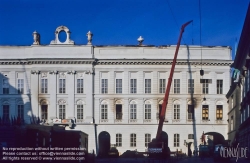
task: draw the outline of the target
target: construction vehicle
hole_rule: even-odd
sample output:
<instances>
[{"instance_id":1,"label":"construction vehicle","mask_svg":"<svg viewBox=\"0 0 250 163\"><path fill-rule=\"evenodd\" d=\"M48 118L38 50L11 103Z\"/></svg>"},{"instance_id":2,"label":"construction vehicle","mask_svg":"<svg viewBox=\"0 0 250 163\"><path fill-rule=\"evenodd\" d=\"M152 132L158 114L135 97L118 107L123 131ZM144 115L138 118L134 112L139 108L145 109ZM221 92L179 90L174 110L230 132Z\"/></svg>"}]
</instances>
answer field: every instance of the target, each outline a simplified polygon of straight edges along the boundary
<instances>
[{"instance_id":1,"label":"construction vehicle","mask_svg":"<svg viewBox=\"0 0 250 163\"><path fill-rule=\"evenodd\" d=\"M162 136L162 130L163 124L165 117L166 108L168 103L169 94L171 86L172 80L173 75L176 63L178 53L181 40L185 27L191 23L193 21L190 21L182 25L178 41L176 48L174 57L171 68L170 74L168 79L168 83L166 88L165 95L163 102L162 107L160 114L158 128L156 138L152 140L153 141L148 144L148 149L149 157L158 157L165 158L170 156L170 150L168 146L166 141L163 141Z\"/></svg>"}]
</instances>

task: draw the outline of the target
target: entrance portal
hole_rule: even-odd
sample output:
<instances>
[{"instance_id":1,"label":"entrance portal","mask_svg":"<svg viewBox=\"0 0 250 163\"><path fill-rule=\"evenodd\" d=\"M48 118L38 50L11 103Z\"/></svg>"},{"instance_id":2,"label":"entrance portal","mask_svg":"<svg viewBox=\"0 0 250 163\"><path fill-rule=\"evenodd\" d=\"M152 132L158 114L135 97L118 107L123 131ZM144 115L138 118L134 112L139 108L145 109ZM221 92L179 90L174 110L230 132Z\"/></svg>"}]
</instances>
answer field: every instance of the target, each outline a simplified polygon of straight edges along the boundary
<instances>
[{"instance_id":1,"label":"entrance portal","mask_svg":"<svg viewBox=\"0 0 250 163\"><path fill-rule=\"evenodd\" d=\"M108 155L109 150L110 152L110 134L108 132L104 131L102 131L99 135L99 152L98 156L101 157L107 157Z\"/></svg>"}]
</instances>

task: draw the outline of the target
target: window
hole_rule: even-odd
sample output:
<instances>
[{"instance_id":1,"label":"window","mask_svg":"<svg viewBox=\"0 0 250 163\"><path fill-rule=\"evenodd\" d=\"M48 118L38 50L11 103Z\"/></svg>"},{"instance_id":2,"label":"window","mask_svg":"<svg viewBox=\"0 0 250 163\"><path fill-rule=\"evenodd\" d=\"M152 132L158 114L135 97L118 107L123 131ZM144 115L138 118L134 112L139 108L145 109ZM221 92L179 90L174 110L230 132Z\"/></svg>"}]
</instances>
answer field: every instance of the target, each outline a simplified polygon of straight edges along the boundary
<instances>
[{"instance_id":1,"label":"window","mask_svg":"<svg viewBox=\"0 0 250 163\"><path fill-rule=\"evenodd\" d=\"M101 105L101 119L108 119L107 105L106 104L102 104L104 105Z\"/></svg>"},{"instance_id":2,"label":"window","mask_svg":"<svg viewBox=\"0 0 250 163\"><path fill-rule=\"evenodd\" d=\"M130 93L137 93L137 79L130 79Z\"/></svg>"},{"instance_id":3,"label":"window","mask_svg":"<svg viewBox=\"0 0 250 163\"><path fill-rule=\"evenodd\" d=\"M203 105L202 108L202 120L208 120L209 114L208 105Z\"/></svg>"},{"instance_id":4,"label":"window","mask_svg":"<svg viewBox=\"0 0 250 163\"><path fill-rule=\"evenodd\" d=\"M180 79L174 79L174 92L175 94L179 94L180 92Z\"/></svg>"},{"instance_id":5,"label":"window","mask_svg":"<svg viewBox=\"0 0 250 163\"><path fill-rule=\"evenodd\" d=\"M41 93L48 93L48 79L41 79Z\"/></svg>"},{"instance_id":6,"label":"window","mask_svg":"<svg viewBox=\"0 0 250 163\"><path fill-rule=\"evenodd\" d=\"M174 105L174 118L175 120L180 119L180 105Z\"/></svg>"},{"instance_id":7,"label":"window","mask_svg":"<svg viewBox=\"0 0 250 163\"><path fill-rule=\"evenodd\" d=\"M234 107L234 96L231 96L232 108Z\"/></svg>"},{"instance_id":8,"label":"window","mask_svg":"<svg viewBox=\"0 0 250 163\"><path fill-rule=\"evenodd\" d=\"M117 94L122 93L122 79L116 79L116 92Z\"/></svg>"},{"instance_id":9,"label":"window","mask_svg":"<svg viewBox=\"0 0 250 163\"><path fill-rule=\"evenodd\" d=\"M3 94L9 94L9 84L8 79L3 79Z\"/></svg>"},{"instance_id":10,"label":"window","mask_svg":"<svg viewBox=\"0 0 250 163\"><path fill-rule=\"evenodd\" d=\"M216 108L216 120L222 120L223 116L223 106L221 105L217 105Z\"/></svg>"},{"instance_id":11,"label":"window","mask_svg":"<svg viewBox=\"0 0 250 163\"><path fill-rule=\"evenodd\" d=\"M194 119L194 105L188 105L188 119Z\"/></svg>"},{"instance_id":12,"label":"window","mask_svg":"<svg viewBox=\"0 0 250 163\"><path fill-rule=\"evenodd\" d=\"M66 79L59 79L59 93L66 93Z\"/></svg>"},{"instance_id":13,"label":"window","mask_svg":"<svg viewBox=\"0 0 250 163\"><path fill-rule=\"evenodd\" d=\"M120 104L116 104L116 119L122 119L122 105Z\"/></svg>"},{"instance_id":14,"label":"window","mask_svg":"<svg viewBox=\"0 0 250 163\"><path fill-rule=\"evenodd\" d=\"M233 120L234 122L233 116L231 116L231 120L230 123L231 121L230 128L231 126L231 131L233 131L233 122L234 124ZM242 118L242 113L241 115L241 120Z\"/></svg>"},{"instance_id":15,"label":"window","mask_svg":"<svg viewBox=\"0 0 250 163\"><path fill-rule=\"evenodd\" d=\"M188 139L194 139L194 134L188 134Z\"/></svg>"},{"instance_id":16,"label":"window","mask_svg":"<svg viewBox=\"0 0 250 163\"><path fill-rule=\"evenodd\" d=\"M174 147L179 147L180 139L180 138L179 134L174 134Z\"/></svg>"},{"instance_id":17,"label":"window","mask_svg":"<svg viewBox=\"0 0 250 163\"><path fill-rule=\"evenodd\" d=\"M188 92L189 94L193 94L194 92L194 79L188 79Z\"/></svg>"},{"instance_id":18,"label":"window","mask_svg":"<svg viewBox=\"0 0 250 163\"><path fill-rule=\"evenodd\" d=\"M165 93L166 87L166 79L159 79L159 93Z\"/></svg>"},{"instance_id":19,"label":"window","mask_svg":"<svg viewBox=\"0 0 250 163\"><path fill-rule=\"evenodd\" d=\"M217 80L217 94L223 94L223 80Z\"/></svg>"},{"instance_id":20,"label":"window","mask_svg":"<svg viewBox=\"0 0 250 163\"><path fill-rule=\"evenodd\" d=\"M136 147L136 134L132 133L134 134L130 134L130 146L132 147Z\"/></svg>"},{"instance_id":21,"label":"window","mask_svg":"<svg viewBox=\"0 0 250 163\"><path fill-rule=\"evenodd\" d=\"M84 80L82 79L77 79L77 93L84 93Z\"/></svg>"},{"instance_id":22,"label":"window","mask_svg":"<svg viewBox=\"0 0 250 163\"><path fill-rule=\"evenodd\" d=\"M3 120L5 121L9 121L9 105L3 105Z\"/></svg>"},{"instance_id":23,"label":"window","mask_svg":"<svg viewBox=\"0 0 250 163\"><path fill-rule=\"evenodd\" d=\"M45 119L45 120L48 119L48 111L47 110L48 105L41 105L41 119ZM59 112L60 112L60 107L59 107ZM59 113L60 114L60 113ZM59 116L60 116L60 115Z\"/></svg>"},{"instance_id":24,"label":"window","mask_svg":"<svg viewBox=\"0 0 250 163\"><path fill-rule=\"evenodd\" d=\"M203 85L202 90L203 95L204 94L208 94L209 92L209 79L204 79L202 80L201 78L202 82L202 87Z\"/></svg>"},{"instance_id":25,"label":"window","mask_svg":"<svg viewBox=\"0 0 250 163\"><path fill-rule=\"evenodd\" d=\"M121 147L122 145L122 134L116 134L116 147Z\"/></svg>"},{"instance_id":26,"label":"window","mask_svg":"<svg viewBox=\"0 0 250 163\"><path fill-rule=\"evenodd\" d=\"M151 141L151 134L145 134L145 147L148 147L148 143L152 142Z\"/></svg>"},{"instance_id":27,"label":"window","mask_svg":"<svg viewBox=\"0 0 250 163\"><path fill-rule=\"evenodd\" d=\"M22 121L24 118L24 105L19 105L17 106L18 110L18 118L19 116Z\"/></svg>"},{"instance_id":28,"label":"window","mask_svg":"<svg viewBox=\"0 0 250 163\"><path fill-rule=\"evenodd\" d=\"M145 93L151 93L151 79L145 79Z\"/></svg>"},{"instance_id":29,"label":"window","mask_svg":"<svg viewBox=\"0 0 250 163\"><path fill-rule=\"evenodd\" d=\"M130 119L136 119L136 104L130 104Z\"/></svg>"},{"instance_id":30,"label":"window","mask_svg":"<svg viewBox=\"0 0 250 163\"><path fill-rule=\"evenodd\" d=\"M145 119L151 119L151 104L145 104Z\"/></svg>"},{"instance_id":31,"label":"window","mask_svg":"<svg viewBox=\"0 0 250 163\"><path fill-rule=\"evenodd\" d=\"M83 116L83 105L77 105L77 119L84 119Z\"/></svg>"},{"instance_id":32,"label":"window","mask_svg":"<svg viewBox=\"0 0 250 163\"><path fill-rule=\"evenodd\" d=\"M18 94L23 94L24 92L24 79L18 79Z\"/></svg>"},{"instance_id":33,"label":"window","mask_svg":"<svg viewBox=\"0 0 250 163\"><path fill-rule=\"evenodd\" d=\"M65 105L59 105L59 119L65 119L66 115L65 114Z\"/></svg>"},{"instance_id":34,"label":"window","mask_svg":"<svg viewBox=\"0 0 250 163\"><path fill-rule=\"evenodd\" d=\"M108 92L108 79L102 79L101 92L103 94L107 94Z\"/></svg>"}]
</instances>

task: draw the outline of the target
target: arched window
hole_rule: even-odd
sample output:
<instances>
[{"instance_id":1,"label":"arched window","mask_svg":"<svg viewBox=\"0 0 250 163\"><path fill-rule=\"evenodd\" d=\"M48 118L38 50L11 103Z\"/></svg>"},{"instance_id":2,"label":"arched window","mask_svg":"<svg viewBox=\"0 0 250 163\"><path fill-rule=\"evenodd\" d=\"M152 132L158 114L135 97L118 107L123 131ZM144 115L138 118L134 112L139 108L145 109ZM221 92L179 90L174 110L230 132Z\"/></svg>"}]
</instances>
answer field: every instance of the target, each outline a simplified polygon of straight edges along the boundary
<instances>
[{"instance_id":1,"label":"arched window","mask_svg":"<svg viewBox=\"0 0 250 163\"><path fill-rule=\"evenodd\" d=\"M122 111L123 102L120 100L119 100L115 101L115 103L116 115L116 119L120 119L121 121L122 117L123 114Z\"/></svg>"},{"instance_id":2,"label":"arched window","mask_svg":"<svg viewBox=\"0 0 250 163\"><path fill-rule=\"evenodd\" d=\"M3 115L2 113L3 117L3 121L6 122L4 121L9 121L10 116L9 103L8 101L4 101L3 104Z\"/></svg>"},{"instance_id":3,"label":"arched window","mask_svg":"<svg viewBox=\"0 0 250 163\"><path fill-rule=\"evenodd\" d=\"M102 120L106 119L105 120L108 119L108 102L104 100L101 102L101 119L104 119Z\"/></svg>"},{"instance_id":4,"label":"arched window","mask_svg":"<svg viewBox=\"0 0 250 163\"><path fill-rule=\"evenodd\" d=\"M222 120L223 118L223 102L221 101L217 101L216 104L216 120Z\"/></svg>"},{"instance_id":5,"label":"arched window","mask_svg":"<svg viewBox=\"0 0 250 163\"><path fill-rule=\"evenodd\" d=\"M135 100L133 100L131 101L129 107L130 105L129 109L130 107L130 119L137 119L137 104Z\"/></svg>"},{"instance_id":6,"label":"arched window","mask_svg":"<svg viewBox=\"0 0 250 163\"><path fill-rule=\"evenodd\" d=\"M145 117L143 118L147 119L151 119L151 103L148 99L146 102L145 100L145 106L144 104L145 109L145 113L144 111L145 114Z\"/></svg>"},{"instance_id":7,"label":"arched window","mask_svg":"<svg viewBox=\"0 0 250 163\"><path fill-rule=\"evenodd\" d=\"M58 102L59 108L59 119L65 119L66 117L66 101L62 99L61 98Z\"/></svg>"},{"instance_id":8,"label":"arched window","mask_svg":"<svg viewBox=\"0 0 250 163\"><path fill-rule=\"evenodd\" d=\"M207 101L203 101L202 104L202 120L209 120L209 103Z\"/></svg>"},{"instance_id":9,"label":"arched window","mask_svg":"<svg viewBox=\"0 0 250 163\"><path fill-rule=\"evenodd\" d=\"M193 120L194 118L195 110L194 109L194 105L191 100L190 102L189 100L188 105L188 111L187 109L188 113L188 120Z\"/></svg>"},{"instance_id":10,"label":"arched window","mask_svg":"<svg viewBox=\"0 0 250 163\"><path fill-rule=\"evenodd\" d=\"M24 120L24 105L22 101L18 101L20 102L17 102L17 111L18 115L17 116L22 120Z\"/></svg>"},{"instance_id":11,"label":"arched window","mask_svg":"<svg viewBox=\"0 0 250 163\"><path fill-rule=\"evenodd\" d=\"M76 101L77 109L77 119L82 119L80 120L84 119L84 102L82 100L78 100Z\"/></svg>"},{"instance_id":12,"label":"arched window","mask_svg":"<svg viewBox=\"0 0 250 163\"><path fill-rule=\"evenodd\" d=\"M180 118L180 101L176 100L173 102L173 107L174 111L173 109L174 115L174 120L179 120Z\"/></svg>"}]
</instances>

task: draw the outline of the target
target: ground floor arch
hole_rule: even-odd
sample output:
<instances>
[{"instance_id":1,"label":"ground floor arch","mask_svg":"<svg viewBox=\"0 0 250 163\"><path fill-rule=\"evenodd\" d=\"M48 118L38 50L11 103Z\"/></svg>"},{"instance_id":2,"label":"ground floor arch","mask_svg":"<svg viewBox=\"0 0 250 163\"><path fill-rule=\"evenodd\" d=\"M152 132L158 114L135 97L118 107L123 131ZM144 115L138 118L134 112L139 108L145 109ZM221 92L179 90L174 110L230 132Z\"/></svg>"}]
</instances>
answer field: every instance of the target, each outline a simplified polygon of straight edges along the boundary
<instances>
[{"instance_id":1,"label":"ground floor arch","mask_svg":"<svg viewBox=\"0 0 250 163\"><path fill-rule=\"evenodd\" d=\"M98 140L99 147L99 151L98 156L101 157L107 157L108 155L108 153L110 149L110 134L106 131L101 131L103 132L99 133Z\"/></svg>"}]
</instances>

